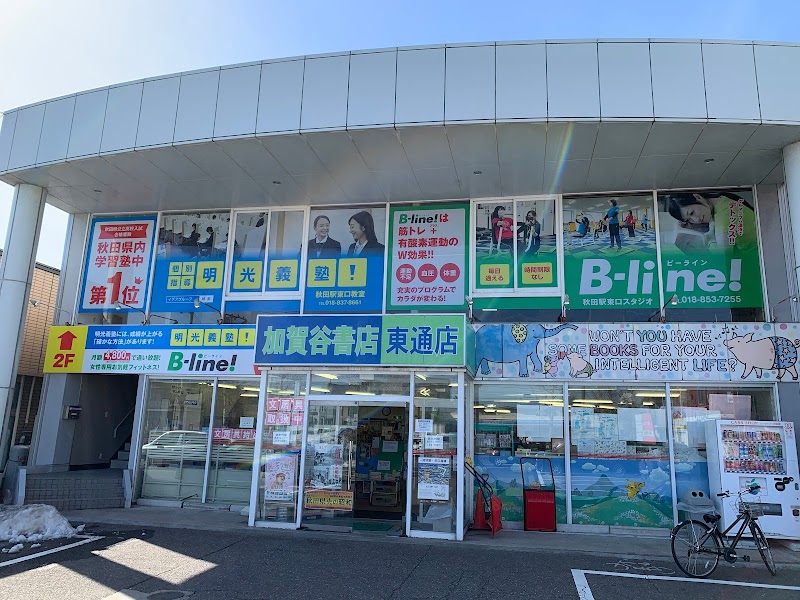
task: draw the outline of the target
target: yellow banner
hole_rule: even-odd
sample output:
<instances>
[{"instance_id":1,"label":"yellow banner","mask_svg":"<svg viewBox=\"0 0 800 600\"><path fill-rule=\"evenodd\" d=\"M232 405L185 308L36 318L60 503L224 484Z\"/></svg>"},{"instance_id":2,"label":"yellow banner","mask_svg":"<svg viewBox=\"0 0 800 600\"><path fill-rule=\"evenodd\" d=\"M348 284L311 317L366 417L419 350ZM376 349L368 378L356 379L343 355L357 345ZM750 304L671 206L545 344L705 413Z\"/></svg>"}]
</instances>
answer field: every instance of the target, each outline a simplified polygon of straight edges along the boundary
<instances>
[{"instance_id":1,"label":"yellow banner","mask_svg":"<svg viewBox=\"0 0 800 600\"><path fill-rule=\"evenodd\" d=\"M88 327L84 326L52 326L49 331L44 366L44 373L82 373L83 363Z\"/></svg>"},{"instance_id":2,"label":"yellow banner","mask_svg":"<svg viewBox=\"0 0 800 600\"><path fill-rule=\"evenodd\" d=\"M353 493L345 491L312 490L306 492L304 498L304 507L308 509L321 509L349 511L353 509Z\"/></svg>"}]
</instances>

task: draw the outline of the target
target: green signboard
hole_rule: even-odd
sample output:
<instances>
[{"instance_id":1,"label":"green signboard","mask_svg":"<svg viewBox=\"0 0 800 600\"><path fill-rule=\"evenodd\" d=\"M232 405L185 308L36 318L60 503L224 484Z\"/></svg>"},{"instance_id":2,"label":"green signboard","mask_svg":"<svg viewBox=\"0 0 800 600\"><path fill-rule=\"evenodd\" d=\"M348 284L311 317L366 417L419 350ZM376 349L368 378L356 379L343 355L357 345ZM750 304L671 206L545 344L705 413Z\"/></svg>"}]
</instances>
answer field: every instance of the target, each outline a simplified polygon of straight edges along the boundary
<instances>
[{"instance_id":1,"label":"green signboard","mask_svg":"<svg viewBox=\"0 0 800 600\"><path fill-rule=\"evenodd\" d=\"M656 232L652 226L653 197L649 194L636 196L563 198L565 292L570 297L570 307L574 309L659 309Z\"/></svg>"},{"instance_id":2,"label":"green signboard","mask_svg":"<svg viewBox=\"0 0 800 600\"><path fill-rule=\"evenodd\" d=\"M658 200L662 272L665 299L677 294L679 305L690 305L700 308L755 308L764 306L755 216L752 193L748 191L704 191L695 193L683 192L660 194Z\"/></svg>"},{"instance_id":3,"label":"green signboard","mask_svg":"<svg viewBox=\"0 0 800 600\"><path fill-rule=\"evenodd\" d=\"M507 199L475 204L475 249L476 261L474 278L476 291L489 290L556 290L558 285L556 197L517 200Z\"/></svg>"}]
</instances>

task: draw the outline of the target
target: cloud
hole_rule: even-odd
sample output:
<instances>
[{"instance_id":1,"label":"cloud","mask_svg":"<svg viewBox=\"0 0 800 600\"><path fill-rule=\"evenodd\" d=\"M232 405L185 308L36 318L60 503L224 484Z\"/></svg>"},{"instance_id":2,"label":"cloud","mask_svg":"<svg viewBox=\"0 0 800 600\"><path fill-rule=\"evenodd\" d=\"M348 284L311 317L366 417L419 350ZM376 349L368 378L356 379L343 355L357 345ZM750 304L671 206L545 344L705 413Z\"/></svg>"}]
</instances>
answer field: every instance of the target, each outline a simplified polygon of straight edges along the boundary
<instances>
[{"instance_id":1,"label":"cloud","mask_svg":"<svg viewBox=\"0 0 800 600\"><path fill-rule=\"evenodd\" d=\"M651 471L649 478L651 484L656 486L661 485L668 482L670 478L667 472L658 467Z\"/></svg>"},{"instance_id":2,"label":"cloud","mask_svg":"<svg viewBox=\"0 0 800 600\"><path fill-rule=\"evenodd\" d=\"M594 471L592 472L599 473L604 473L609 472L609 468L606 467L602 465L598 465Z\"/></svg>"},{"instance_id":3,"label":"cloud","mask_svg":"<svg viewBox=\"0 0 800 600\"><path fill-rule=\"evenodd\" d=\"M676 473L683 472L688 472L693 471L694 465L690 463L675 463L674 469Z\"/></svg>"},{"instance_id":4,"label":"cloud","mask_svg":"<svg viewBox=\"0 0 800 600\"><path fill-rule=\"evenodd\" d=\"M581 468L584 470L590 471L595 470L597 466L592 463L588 462L583 464Z\"/></svg>"}]
</instances>

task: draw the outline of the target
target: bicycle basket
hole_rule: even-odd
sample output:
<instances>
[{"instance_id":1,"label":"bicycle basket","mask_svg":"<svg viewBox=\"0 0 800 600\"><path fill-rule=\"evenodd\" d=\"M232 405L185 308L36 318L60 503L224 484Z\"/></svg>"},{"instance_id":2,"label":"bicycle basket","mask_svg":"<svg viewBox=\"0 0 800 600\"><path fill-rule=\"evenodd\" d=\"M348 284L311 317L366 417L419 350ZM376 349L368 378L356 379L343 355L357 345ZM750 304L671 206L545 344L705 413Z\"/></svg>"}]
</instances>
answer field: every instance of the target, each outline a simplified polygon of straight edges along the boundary
<instances>
[{"instance_id":1,"label":"bicycle basket","mask_svg":"<svg viewBox=\"0 0 800 600\"><path fill-rule=\"evenodd\" d=\"M741 502L739 506L739 511L741 512L748 511L752 517L771 516L782 516L782 507L780 504L770 503L748 502Z\"/></svg>"}]
</instances>

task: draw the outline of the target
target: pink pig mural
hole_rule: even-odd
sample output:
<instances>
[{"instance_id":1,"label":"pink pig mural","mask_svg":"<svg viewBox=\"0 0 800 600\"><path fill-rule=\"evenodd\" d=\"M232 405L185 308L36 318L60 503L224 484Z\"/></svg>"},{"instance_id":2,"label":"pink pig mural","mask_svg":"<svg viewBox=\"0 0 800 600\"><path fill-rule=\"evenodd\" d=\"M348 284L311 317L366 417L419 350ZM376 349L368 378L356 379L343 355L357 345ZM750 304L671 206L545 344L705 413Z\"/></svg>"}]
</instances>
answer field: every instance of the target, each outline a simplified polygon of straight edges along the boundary
<instances>
[{"instance_id":1,"label":"pink pig mural","mask_svg":"<svg viewBox=\"0 0 800 600\"><path fill-rule=\"evenodd\" d=\"M744 365L744 371L741 378L745 378L754 370L757 378L761 378L764 369L769 370L777 370L777 379L781 379L787 371L795 381L799 378L796 366L798 355L797 347L800 346L800 339L795 339L793 342L787 338L775 336L753 340L753 332L740 337L734 333L732 337L723 343L735 358Z\"/></svg>"}]
</instances>

